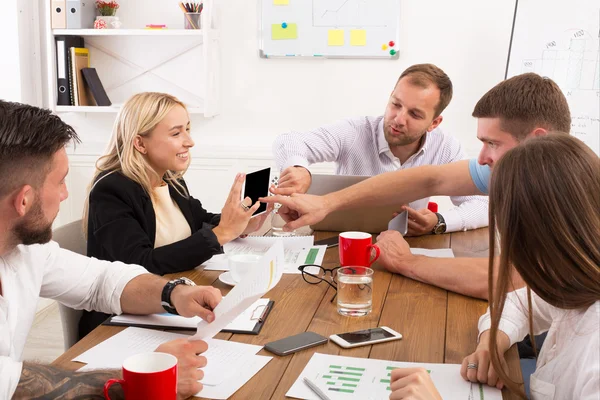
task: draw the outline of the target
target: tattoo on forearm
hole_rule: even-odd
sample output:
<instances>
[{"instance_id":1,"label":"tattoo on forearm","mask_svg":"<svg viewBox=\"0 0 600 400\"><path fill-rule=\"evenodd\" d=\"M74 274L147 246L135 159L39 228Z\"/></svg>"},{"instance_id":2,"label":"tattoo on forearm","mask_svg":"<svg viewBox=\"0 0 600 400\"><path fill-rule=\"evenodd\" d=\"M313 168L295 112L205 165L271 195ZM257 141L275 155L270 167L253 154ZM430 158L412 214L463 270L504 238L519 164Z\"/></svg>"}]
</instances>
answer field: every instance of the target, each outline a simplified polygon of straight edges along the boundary
<instances>
[{"instance_id":1,"label":"tattoo on forearm","mask_svg":"<svg viewBox=\"0 0 600 400\"><path fill-rule=\"evenodd\" d=\"M120 377L120 371L110 370L96 371L84 373L79 373L68 371L52 366L24 362L21 377L13 398L16 399L58 399L62 400L73 399L104 399L103 392L103 386L108 379ZM113 385L110 391L110 396L112 400L119 400L124 399L124 395L120 385Z\"/></svg>"}]
</instances>

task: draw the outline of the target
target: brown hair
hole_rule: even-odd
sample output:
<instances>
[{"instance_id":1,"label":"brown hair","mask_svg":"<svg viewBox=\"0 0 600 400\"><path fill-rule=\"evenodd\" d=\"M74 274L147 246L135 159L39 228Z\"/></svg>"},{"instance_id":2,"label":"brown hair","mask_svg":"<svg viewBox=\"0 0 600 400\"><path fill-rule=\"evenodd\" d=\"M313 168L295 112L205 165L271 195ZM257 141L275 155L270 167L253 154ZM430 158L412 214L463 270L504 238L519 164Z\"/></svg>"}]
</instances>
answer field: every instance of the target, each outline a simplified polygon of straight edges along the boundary
<instances>
[{"instance_id":1,"label":"brown hair","mask_svg":"<svg viewBox=\"0 0 600 400\"><path fill-rule=\"evenodd\" d=\"M518 384L510 379L502 367L497 349L497 334L512 270L516 270L527 284L530 333L533 333L531 306L531 290L547 303L562 309L585 309L600 299L600 219L597 214L600 207L600 160L589 147L573 136L553 133L546 136L529 139L506 153L494 168L491 179L489 211L490 247L489 270L489 304L491 317L490 344L491 361L500 378L512 392L520 394L524 398ZM500 238L500 257L496 281L494 277L494 244L496 227Z\"/></svg>"},{"instance_id":2,"label":"brown hair","mask_svg":"<svg viewBox=\"0 0 600 400\"><path fill-rule=\"evenodd\" d=\"M519 141L523 139L536 128L540 127L550 131L557 131L569 133L571 128L571 117L567 100L558 85L549 78L540 76L534 73L526 73L521 75L517 75L498 84L487 92L476 104L472 116L478 118L500 118L501 129L511 134Z\"/></svg>"},{"instance_id":3,"label":"brown hair","mask_svg":"<svg viewBox=\"0 0 600 400\"><path fill-rule=\"evenodd\" d=\"M438 103L435 110L435 114L434 118L438 117L448 105L452 99L453 91L452 82L446 73L438 67L432 64L415 64L403 71L398 80L396 86L404 77L408 77L410 83L421 88L426 88L433 84L440 90L440 95Z\"/></svg>"}]
</instances>

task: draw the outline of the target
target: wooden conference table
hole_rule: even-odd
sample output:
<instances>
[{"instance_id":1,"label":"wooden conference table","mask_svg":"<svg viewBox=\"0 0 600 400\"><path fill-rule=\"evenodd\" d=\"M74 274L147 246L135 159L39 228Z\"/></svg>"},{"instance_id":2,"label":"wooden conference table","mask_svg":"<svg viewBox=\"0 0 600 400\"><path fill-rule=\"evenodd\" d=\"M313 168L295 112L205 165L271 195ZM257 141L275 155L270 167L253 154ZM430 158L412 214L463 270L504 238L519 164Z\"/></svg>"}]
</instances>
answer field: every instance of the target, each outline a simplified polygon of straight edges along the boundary
<instances>
[{"instance_id":1,"label":"wooden conference table","mask_svg":"<svg viewBox=\"0 0 600 400\"><path fill-rule=\"evenodd\" d=\"M215 338L259 345L306 331L312 331L325 336L333 334L381 326L388 326L404 335L402 340L351 349L343 349L332 342L285 357L280 357L263 350L257 354L273 356L272 360L234 395L231 399L282 399L315 352L347 356L411 362L444 363L461 363L464 357L475 350L477 338L477 321L486 310L487 302L451 292L390 273L375 264L373 292L373 312L364 317L342 317L337 312L336 304L330 302L335 291L326 284L312 285L304 282L300 274L285 274L277 286L265 295L276 302L259 335L219 333ZM406 239L412 247L435 248L452 248L455 256L486 257L488 253L488 231L486 227L478 230L440 235L432 235ZM79 368L81 364L69 361L75 357L125 328L110 326L100 326L57 359L53 364L71 370ZM194 270L173 275L187 276L200 285L214 285L225 294L231 289L217 279L221 272ZM512 378L518 381L522 380L516 345L507 354L507 360ZM338 247L327 250L323 266L329 268L339 265ZM315 232L315 240L335 236L336 232ZM517 398L504 389L503 399Z\"/></svg>"}]
</instances>

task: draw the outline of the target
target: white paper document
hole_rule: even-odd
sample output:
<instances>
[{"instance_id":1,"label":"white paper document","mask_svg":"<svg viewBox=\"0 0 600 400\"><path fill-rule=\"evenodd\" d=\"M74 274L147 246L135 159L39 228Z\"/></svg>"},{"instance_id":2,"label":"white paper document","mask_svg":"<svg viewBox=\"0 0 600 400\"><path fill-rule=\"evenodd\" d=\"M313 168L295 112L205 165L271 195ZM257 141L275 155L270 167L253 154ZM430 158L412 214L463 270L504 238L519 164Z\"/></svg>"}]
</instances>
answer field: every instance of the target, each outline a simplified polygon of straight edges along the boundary
<instances>
[{"instance_id":1,"label":"white paper document","mask_svg":"<svg viewBox=\"0 0 600 400\"><path fill-rule=\"evenodd\" d=\"M194 396L212 399L228 399L267 364L273 357L254 355L246 361L242 367L237 370L235 374L230 375L223 383L213 386L205 385L201 392L198 393Z\"/></svg>"},{"instance_id":2,"label":"white paper document","mask_svg":"<svg viewBox=\"0 0 600 400\"><path fill-rule=\"evenodd\" d=\"M391 393L390 386L390 374L393 369L421 367L427 369L437 389L444 400L502 400L502 392L498 389L479 384L474 384L463 380L460 374L461 365L455 364L410 363L338 356L315 353L286 395L294 398L312 400L321 400L303 381L305 376L309 379L331 400L353 399L370 400L388 399Z\"/></svg>"},{"instance_id":3,"label":"white paper document","mask_svg":"<svg viewBox=\"0 0 600 400\"><path fill-rule=\"evenodd\" d=\"M453 252L451 248L433 249L415 248L411 248L411 253L414 255L422 255L430 257L443 258L453 258L455 257Z\"/></svg>"},{"instance_id":4,"label":"white paper document","mask_svg":"<svg viewBox=\"0 0 600 400\"><path fill-rule=\"evenodd\" d=\"M284 250L284 268L283 273L300 273L298 266L306 264L321 264L325 254L326 246L314 246L314 236L279 237L257 236L251 236L241 239L237 239L224 245L224 254L215 255L211 259L204 263L204 270L214 270L229 271L227 255L247 254L262 255L266 253L273 244L281 242Z\"/></svg>"},{"instance_id":5,"label":"white paper document","mask_svg":"<svg viewBox=\"0 0 600 400\"><path fill-rule=\"evenodd\" d=\"M249 308L252 304L275 286L281 278L283 270L283 247L281 242L276 242L248 273L245 275L243 280L235 286L213 311L215 315L215 320L211 323L201 320L197 326L197 333L189 340L199 340L211 338L233 321L241 314Z\"/></svg>"},{"instance_id":6,"label":"white paper document","mask_svg":"<svg viewBox=\"0 0 600 400\"><path fill-rule=\"evenodd\" d=\"M149 327L187 328L191 330L196 330L198 323L203 319L199 317L193 317L189 318L169 313L160 313L162 314L142 315L138 315L124 314L112 317L110 322L132 325L145 325ZM257 300L233 321L227 325L224 329L238 331L246 331L251 332L254 328L262 312L269 302L269 299L262 298Z\"/></svg>"},{"instance_id":7,"label":"white paper document","mask_svg":"<svg viewBox=\"0 0 600 400\"><path fill-rule=\"evenodd\" d=\"M120 369L125 359L136 354L154 351L160 344L180 338L190 338L188 335L130 327L101 343L72 360L87 363L85 370L94 369ZM261 350L262 346L252 345L215 339L207 339L208 349L203 355L207 358L207 366L203 368L204 376L201 382L206 385L218 385L228 379L231 374L244 368L245 364L251 362L256 353Z\"/></svg>"}]
</instances>

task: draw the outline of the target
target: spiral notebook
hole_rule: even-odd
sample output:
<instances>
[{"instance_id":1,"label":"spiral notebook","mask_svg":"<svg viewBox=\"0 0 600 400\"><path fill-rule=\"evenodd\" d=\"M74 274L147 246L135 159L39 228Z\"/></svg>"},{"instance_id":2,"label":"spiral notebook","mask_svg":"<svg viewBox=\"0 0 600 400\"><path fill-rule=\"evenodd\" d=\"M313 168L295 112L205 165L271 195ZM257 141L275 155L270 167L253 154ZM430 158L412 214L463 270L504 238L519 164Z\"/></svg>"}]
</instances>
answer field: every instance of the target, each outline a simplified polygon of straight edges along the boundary
<instances>
[{"instance_id":1,"label":"spiral notebook","mask_svg":"<svg viewBox=\"0 0 600 400\"><path fill-rule=\"evenodd\" d=\"M215 255L209 260L203 264L205 270L212 270L229 271L227 255L248 254L262 255L275 243L279 241L283 242L285 262L284 273L301 273L298 269L299 265L312 264L322 265L327 246L314 246L314 236L297 236L285 237L263 236L249 236L242 239L237 239L224 245L224 254Z\"/></svg>"}]
</instances>

